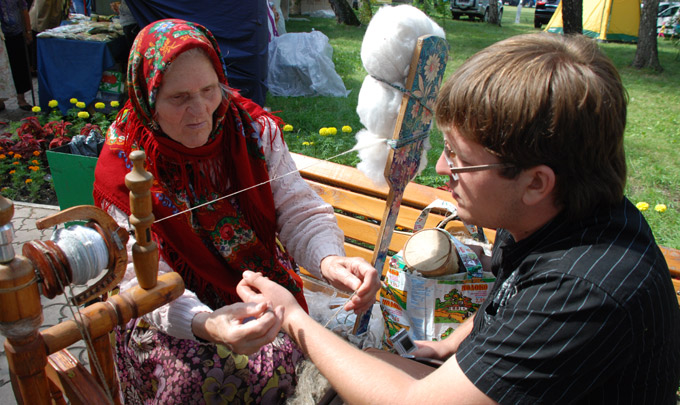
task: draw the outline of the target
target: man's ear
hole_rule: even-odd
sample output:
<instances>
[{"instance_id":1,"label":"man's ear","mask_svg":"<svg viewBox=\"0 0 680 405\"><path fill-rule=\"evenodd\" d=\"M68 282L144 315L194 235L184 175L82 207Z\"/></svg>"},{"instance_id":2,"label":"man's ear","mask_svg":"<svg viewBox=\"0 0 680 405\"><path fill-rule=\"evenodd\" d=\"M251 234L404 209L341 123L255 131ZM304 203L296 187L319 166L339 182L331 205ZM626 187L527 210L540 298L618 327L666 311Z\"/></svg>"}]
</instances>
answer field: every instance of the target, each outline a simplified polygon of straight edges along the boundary
<instances>
[{"instance_id":1,"label":"man's ear","mask_svg":"<svg viewBox=\"0 0 680 405\"><path fill-rule=\"evenodd\" d=\"M539 203L544 202L546 198L551 199L555 188L556 179L554 171L549 166L543 165L540 165L524 170L521 175L523 176L524 192L522 198L523 203L529 206L534 206Z\"/></svg>"}]
</instances>

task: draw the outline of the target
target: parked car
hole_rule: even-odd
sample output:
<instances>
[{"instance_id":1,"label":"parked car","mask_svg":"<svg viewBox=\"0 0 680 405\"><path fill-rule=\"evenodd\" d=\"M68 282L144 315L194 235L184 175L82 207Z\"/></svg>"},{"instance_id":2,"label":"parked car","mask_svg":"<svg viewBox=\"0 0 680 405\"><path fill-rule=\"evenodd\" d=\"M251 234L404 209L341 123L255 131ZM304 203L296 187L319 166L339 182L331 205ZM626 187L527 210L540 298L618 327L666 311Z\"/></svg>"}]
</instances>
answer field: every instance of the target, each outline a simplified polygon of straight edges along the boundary
<instances>
[{"instance_id":1,"label":"parked car","mask_svg":"<svg viewBox=\"0 0 680 405\"><path fill-rule=\"evenodd\" d=\"M676 14L680 13L680 4L676 4L668 7L664 9L664 11L659 12L657 18L657 34L660 34L663 26L664 31L663 34L672 34L674 30L673 24L672 22ZM675 22L676 24L679 18L675 17Z\"/></svg>"},{"instance_id":2,"label":"parked car","mask_svg":"<svg viewBox=\"0 0 680 405\"><path fill-rule=\"evenodd\" d=\"M535 7L534 24L535 28L541 28L541 26L548 23L552 17L560 2L560 0L537 0Z\"/></svg>"},{"instance_id":3,"label":"parked car","mask_svg":"<svg viewBox=\"0 0 680 405\"><path fill-rule=\"evenodd\" d=\"M661 13L671 6L680 5L680 2L660 2L658 6L658 13Z\"/></svg>"},{"instance_id":4,"label":"parked car","mask_svg":"<svg viewBox=\"0 0 680 405\"><path fill-rule=\"evenodd\" d=\"M487 22L489 18L489 8L490 0L451 0L450 8L453 20L458 20L463 15L468 16L470 20L474 20L475 17ZM499 21L502 17L503 13L503 4L501 0L498 0Z\"/></svg>"}]
</instances>

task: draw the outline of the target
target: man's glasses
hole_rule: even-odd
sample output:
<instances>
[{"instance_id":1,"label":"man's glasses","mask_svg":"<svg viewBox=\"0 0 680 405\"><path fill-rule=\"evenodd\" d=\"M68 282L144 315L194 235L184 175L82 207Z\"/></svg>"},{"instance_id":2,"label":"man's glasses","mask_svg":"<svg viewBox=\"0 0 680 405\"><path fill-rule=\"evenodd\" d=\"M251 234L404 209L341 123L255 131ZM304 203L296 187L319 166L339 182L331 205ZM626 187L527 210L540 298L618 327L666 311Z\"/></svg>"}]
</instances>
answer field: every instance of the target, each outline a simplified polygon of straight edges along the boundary
<instances>
[{"instance_id":1,"label":"man's glasses","mask_svg":"<svg viewBox=\"0 0 680 405\"><path fill-rule=\"evenodd\" d=\"M492 169L501 168L506 168L513 166L510 164L504 163L500 163L480 165L461 167L456 167L453 162L453 159L455 159L455 153L449 149L448 145L445 144L444 151L444 157L450 169L451 175L454 181L458 181L459 179L458 173L474 172Z\"/></svg>"}]
</instances>

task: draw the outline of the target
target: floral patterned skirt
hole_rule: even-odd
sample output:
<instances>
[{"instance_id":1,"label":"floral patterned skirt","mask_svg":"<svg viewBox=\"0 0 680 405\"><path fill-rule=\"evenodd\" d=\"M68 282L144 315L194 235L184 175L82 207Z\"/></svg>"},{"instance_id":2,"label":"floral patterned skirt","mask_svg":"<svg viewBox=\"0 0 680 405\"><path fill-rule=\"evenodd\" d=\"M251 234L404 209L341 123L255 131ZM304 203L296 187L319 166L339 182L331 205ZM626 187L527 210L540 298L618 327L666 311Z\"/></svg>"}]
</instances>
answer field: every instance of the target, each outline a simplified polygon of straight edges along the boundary
<instances>
[{"instance_id":1,"label":"floral patterned skirt","mask_svg":"<svg viewBox=\"0 0 680 405\"><path fill-rule=\"evenodd\" d=\"M296 383L295 366L303 359L303 355L288 335L282 333L271 343L261 348L259 352L249 356L232 353L225 346L172 337L158 330L141 319L133 319L123 328L116 328L117 352L116 361L124 404L280 404L294 394Z\"/></svg>"}]
</instances>

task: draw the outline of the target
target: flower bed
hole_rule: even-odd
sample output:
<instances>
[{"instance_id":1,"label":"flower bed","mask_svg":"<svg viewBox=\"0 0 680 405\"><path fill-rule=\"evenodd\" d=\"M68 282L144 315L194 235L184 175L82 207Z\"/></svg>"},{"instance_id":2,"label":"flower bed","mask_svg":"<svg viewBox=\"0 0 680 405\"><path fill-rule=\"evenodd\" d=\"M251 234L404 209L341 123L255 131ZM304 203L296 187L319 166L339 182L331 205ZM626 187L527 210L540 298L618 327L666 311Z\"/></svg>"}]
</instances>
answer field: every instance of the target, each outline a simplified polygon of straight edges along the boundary
<instances>
[{"instance_id":1,"label":"flower bed","mask_svg":"<svg viewBox=\"0 0 680 405\"><path fill-rule=\"evenodd\" d=\"M118 112L119 103L115 101L110 103L112 112L107 113L102 112L107 106L103 103L96 103L90 114L85 104L75 99L71 99L72 106L65 116L59 111L57 101L53 100L49 102L50 112L42 112L40 107L34 107L33 111L37 115L23 119L19 122L10 123L8 132L0 134L0 194L13 200L20 201L56 205L57 200L52 177L45 151L70 143L74 136L93 134L103 136Z\"/></svg>"}]
</instances>

